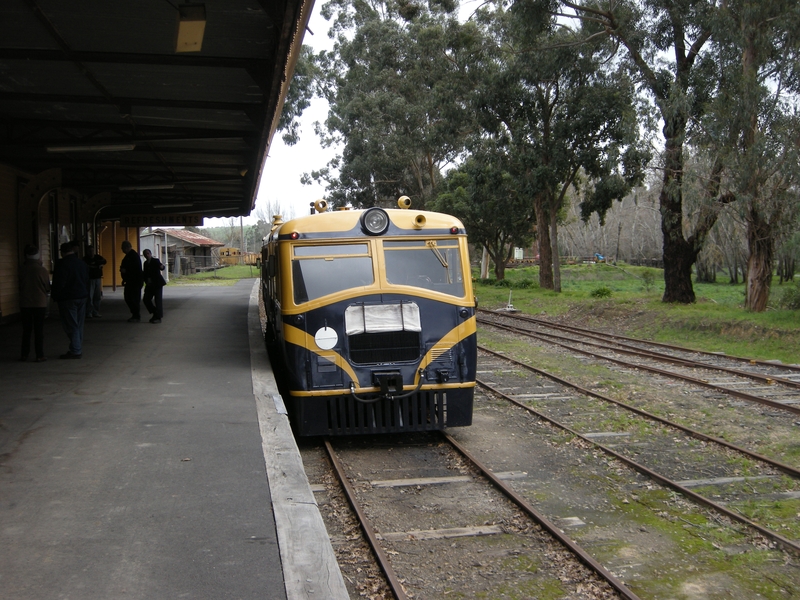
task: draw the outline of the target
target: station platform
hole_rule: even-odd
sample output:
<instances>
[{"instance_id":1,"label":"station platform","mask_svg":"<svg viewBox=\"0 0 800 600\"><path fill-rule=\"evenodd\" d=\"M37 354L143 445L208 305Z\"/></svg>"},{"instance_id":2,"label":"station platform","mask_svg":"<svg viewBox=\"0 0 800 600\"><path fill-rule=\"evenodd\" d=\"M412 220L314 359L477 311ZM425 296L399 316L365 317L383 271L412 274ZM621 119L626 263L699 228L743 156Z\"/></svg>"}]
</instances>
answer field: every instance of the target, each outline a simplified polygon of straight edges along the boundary
<instances>
[{"instance_id":1,"label":"station platform","mask_svg":"<svg viewBox=\"0 0 800 600\"><path fill-rule=\"evenodd\" d=\"M185 598L200 599L344 599L349 597L302 465L265 352L258 314L256 282L244 279L233 286L168 286L164 291L164 322L150 325L144 308L141 323L129 323L121 289L104 291L100 318L86 321L82 360L60 360L69 347L54 304L45 325L45 362L19 361L21 324L0 325L0 594L6 600L59 598L88 600Z\"/></svg>"}]
</instances>

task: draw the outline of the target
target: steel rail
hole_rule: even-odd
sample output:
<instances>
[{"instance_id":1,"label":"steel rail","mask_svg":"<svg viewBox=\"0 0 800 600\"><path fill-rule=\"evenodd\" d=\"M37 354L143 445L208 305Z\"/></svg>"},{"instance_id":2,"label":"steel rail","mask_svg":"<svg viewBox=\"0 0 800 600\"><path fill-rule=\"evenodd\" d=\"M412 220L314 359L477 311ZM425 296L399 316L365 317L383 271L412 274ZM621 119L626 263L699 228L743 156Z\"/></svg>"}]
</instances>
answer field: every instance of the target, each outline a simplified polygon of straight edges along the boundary
<instances>
[{"instance_id":1,"label":"steel rail","mask_svg":"<svg viewBox=\"0 0 800 600\"><path fill-rule=\"evenodd\" d=\"M549 338L558 337L548 334L535 333L526 330L478 319L479 323L514 333L541 340L584 355L618 364L626 367L639 369L682 380L742 399L766 405L771 407L788 411L800 415L800 407L782 403L765 398L715 385L704 380L692 377L671 371L655 367L627 362L600 354L577 348ZM575 342L581 344L588 344L585 342Z\"/></svg>"},{"instance_id":2,"label":"steel rail","mask_svg":"<svg viewBox=\"0 0 800 600\"><path fill-rule=\"evenodd\" d=\"M633 600L638 600L639 596L635 594L621 581L565 534L553 523L533 507L529 502L496 476L488 467L484 465L462 445L447 433L441 432L442 436L467 459L478 468L487 479L514 503L561 543L583 563L624 597Z\"/></svg>"},{"instance_id":3,"label":"steel rail","mask_svg":"<svg viewBox=\"0 0 800 600\"><path fill-rule=\"evenodd\" d=\"M344 467L335 452L330 442L325 439L324 444L335 471L349 502L357 517L380 568L384 574L391 590L397 600L407 600L407 596L386 554L381 547L376 535L374 528L358 503L355 492L347 478Z\"/></svg>"},{"instance_id":4,"label":"steel rail","mask_svg":"<svg viewBox=\"0 0 800 600\"><path fill-rule=\"evenodd\" d=\"M689 367L694 367L719 371L755 380L771 385L777 382L789 387L800 389L800 381L795 381L775 375L765 375L707 363L695 360L673 356L640 348L619 342L614 342L618 345L612 348L604 345L567 338L553 334L540 333L558 339L567 340L591 346L605 348L619 353L637 356L644 356L661 361ZM618 339L618 336L569 326L547 324L546 322L529 319L525 317L513 317L525 322L572 333L603 342ZM649 343L642 340L635 340L641 343ZM695 352L691 350L682 349L683 351ZM771 365L776 368L783 365Z\"/></svg>"},{"instance_id":5,"label":"steel rail","mask_svg":"<svg viewBox=\"0 0 800 600\"><path fill-rule=\"evenodd\" d=\"M548 327L581 333L597 334L612 339L645 344L680 351L718 358L726 358L734 361L745 362L749 364L766 366L800 372L800 365L786 364L726 354L721 354L642 339L596 331L571 325L554 323L528 315L515 314L515 315L502 314L486 309L478 308L476 312L518 319Z\"/></svg>"},{"instance_id":6,"label":"steel rail","mask_svg":"<svg viewBox=\"0 0 800 600\"><path fill-rule=\"evenodd\" d=\"M750 458L761 461L793 477L800 479L800 469L736 445L721 438L715 437L654 414L626 403L582 387L548 372L496 352L482 346L478 346L479 350L541 375L577 391L582 394L613 404L664 425L680 430L694 438L704 441L712 442L742 454Z\"/></svg>"},{"instance_id":7,"label":"steel rail","mask_svg":"<svg viewBox=\"0 0 800 600\"><path fill-rule=\"evenodd\" d=\"M747 518L716 503L612 449L590 438L583 435L560 422L550 417L494 388L485 382L477 380L478 385L535 415L539 418L586 442L606 453L646 476L703 505L716 511L732 520L748 526L757 531L763 536L779 544L786 549L800 555L800 544L762 526Z\"/></svg>"}]
</instances>

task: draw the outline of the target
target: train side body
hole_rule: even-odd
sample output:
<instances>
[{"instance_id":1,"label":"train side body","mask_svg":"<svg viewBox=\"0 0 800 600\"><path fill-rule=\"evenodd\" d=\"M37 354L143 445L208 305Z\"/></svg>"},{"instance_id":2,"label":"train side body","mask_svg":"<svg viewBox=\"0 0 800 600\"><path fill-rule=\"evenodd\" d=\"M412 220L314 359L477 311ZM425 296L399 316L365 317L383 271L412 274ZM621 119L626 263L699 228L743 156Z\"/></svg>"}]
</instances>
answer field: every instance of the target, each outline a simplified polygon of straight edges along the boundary
<instances>
[{"instance_id":1,"label":"train side body","mask_svg":"<svg viewBox=\"0 0 800 600\"><path fill-rule=\"evenodd\" d=\"M366 211L342 211L311 215L283 223L274 229L262 251L262 294L267 320L267 342L278 382L298 435L333 435L433 430L471 424L477 352L475 306L470 274L466 235L460 222L451 216L422 211L370 209ZM386 219L384 232L372 235L364 224L365 218Z\"/></svg>"}]
</instances>

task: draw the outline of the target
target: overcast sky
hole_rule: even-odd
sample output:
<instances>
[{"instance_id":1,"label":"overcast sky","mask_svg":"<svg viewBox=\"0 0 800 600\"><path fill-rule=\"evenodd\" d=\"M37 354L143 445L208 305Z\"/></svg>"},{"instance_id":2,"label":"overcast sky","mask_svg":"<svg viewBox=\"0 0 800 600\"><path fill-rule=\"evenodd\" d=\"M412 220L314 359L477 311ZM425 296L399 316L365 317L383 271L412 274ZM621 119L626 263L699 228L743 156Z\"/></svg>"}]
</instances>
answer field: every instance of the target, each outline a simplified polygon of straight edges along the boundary
<instances>
[{"instance_id":1,"label":"overcast sky","mask_svg":"<svg viewBox=\"0 0 800 600\"><path fill-rule=\"evenodd\" d=\"M245 224L255 224L257 220L256 212L260 209L266 213L268 205L280 207L283 217L300 216L309 212L309 204L325 196L324 185L304 185L299 182L303 174L323 168L336 154L336 149L322 149L314 130L314 122L326 120L328 104L325 100L315 99L304 112L301 121L300 141L293 146L286 146L282 140L280 131L276 132L265 164L256 200L256 209L247 217L242 218ZM332 42L327 35L329 24L318 12L326 0L317 0L302 43L313 47L315 52L332 47ZM204 227L226 226L229 222L229 218L205 218Z\"/></svg>"},{"instance_id":2,"label":"overcast sky","mask_svg":"<svg viewBox=\"0 0 800 600\"><path fill-rule=\"evenodd\" d=\"M335 148L322 149L314 129L314 122L324 122L327 116L327 101L316 98L301 116L300 141L293 146L286 146L281 139L281 132L276 132L264 168L256 200L256 207L250 216L242 218L245 224L255 224L257 220L256 212L260 209L266 213L268 206L280 207L283 218L301 216L308 213L312 202L325 197L325 190L323 185L304 185L299 182L303 174L323 168L337 153ZM333 43L327 35L330 25L318 12L326 0L316 0L303 43L312 47L315 52L332 48ZM462 19L468 19L474 11L483 4L483 0L460 0L460 14ZM205 218L204 227L226 226L229 222L229 218Z\"/></svg>"}]
</instances>

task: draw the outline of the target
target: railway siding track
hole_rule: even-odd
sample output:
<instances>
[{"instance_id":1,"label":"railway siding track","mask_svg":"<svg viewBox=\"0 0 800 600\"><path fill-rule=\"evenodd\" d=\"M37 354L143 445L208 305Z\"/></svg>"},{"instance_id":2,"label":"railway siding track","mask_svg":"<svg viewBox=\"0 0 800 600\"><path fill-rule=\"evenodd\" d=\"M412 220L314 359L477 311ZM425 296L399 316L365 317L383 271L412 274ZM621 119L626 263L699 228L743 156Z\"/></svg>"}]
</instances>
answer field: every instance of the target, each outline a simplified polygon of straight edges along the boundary
<instances>
[{"instance_id":1,"label":"railway siding track","mask_svg":"<svg viewBox=\"0 0 800 600\"><path fill-rule=\"evenodd\" d=\"M552 326L544 321L481 310L479 323L529 337L601 360L612 362L623 367L639 369L669 377L676 378L741 399L800 415L800 383L796 380L800 370L796 365L779 365L762 361L749 361L769 373L742 370L729 365L711 364L708 357L714 357L719 363L727 357L684 350L684 354L704 355L708 360L700 360L666 354L621 343L613 336L572 327ZM569 331L570 336L544 331L548 328ZM735 358L736 363L743 363L745 359ZM670 364L670 369L662 367L663 363ZM523 325L533 325L538 329L531 329ZM641 346L648 342L636 340ZM624 360L620 356L634 357Z\"/></svg>"},{"instance_id":2,"label":"railway siding track","mask_svg":"<svg viewBox=\"0 0 800 600\"><path fill-rule=\"evenodd\" d=\"M532 501L542 513L568 531L570 536L643 598L720 598L789 597L800 592L800 574L795 556L786 554L759 533L685 497L600 450L593 441L584 440L492 394L480 393L473 428L455 430L452 435L480 456L495 472L510 469L528 474L508 482L521 494ZM479 363L494 385L511 387L503 376L520 370L479 358ZM549 386L536 392L549 393L555 399L560 395ZM593 431L611 445L613 437L604 437L605 431Z\"/></svg>"},{"instance_id":3,"label":"railway siding track","mask_svg":"<svg viewBox=\"0 0 800 600\"><path fill-rule=\"evenodd\" d=\"M544 341L540 344L530 345L528 336L516 334L516 329L490 327L483 328L482 339L497 348L504 347L528 365L547 366L549 370L564 374L573 383L579 383L590 392L597 391L634 409L641 409L652 417L665 419L676 425L685 426L720 443L728 443L750 450L759 461L767 457L778 468L791 474L784 466L796 470L800 469L800 420L784 405L775 406L741 399L727 391L694 384L666 372L646 370L569 350L565 354L565 347Z\"/></svg>"},{"instance_id":4,"label":"railway siding track","mask_svg":"<svg viewBox=\"0 0 800 600\"><path fill-rule=\"evenodd\" d=\"M800 506L800 474L797 470L712 438L696 431L653 416L614 400L551 377L547 393L529 393L532 389L540 390L542 386L539 370L508 372L500 369L493 375L494 383L490 385L479 377L481 385L586 441L638 471L694 501L704 504L731 519L753 528L765 537L800 556L800 531L795 514L788 519L784 509L786 504ZM758 503L762 505L754 520L744 516L745 508ZM495 360L507 363L508 359L494 354ZM513 365L526 369L527 365L514 360Z\"/></svg>"},{"instance_id":5,"label":"railway siding track","mask_svg":"<svg viewBox=\"0 0 800 600\"><path fill-rule=\"evenodd\" d=\"M674 345L638 339L569 325L554 323L528 315L517 314L515 319L547 328L579 333L606 342L612 342L623 347L629 346L633 348L647 351L663 356L665 355L709 365L726 368L738 368L759 375L772 376L777 379L783 379L797 383L800 388L800 364L784 364L780 361L770 360L761 360L730 355L719 352L709 352L686 348ZM497 312L480 309L479 313L497 315Z\"/></svg>"}]
</instances>

